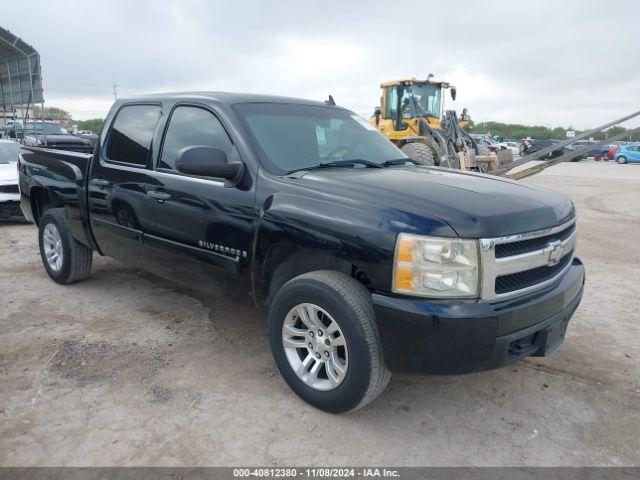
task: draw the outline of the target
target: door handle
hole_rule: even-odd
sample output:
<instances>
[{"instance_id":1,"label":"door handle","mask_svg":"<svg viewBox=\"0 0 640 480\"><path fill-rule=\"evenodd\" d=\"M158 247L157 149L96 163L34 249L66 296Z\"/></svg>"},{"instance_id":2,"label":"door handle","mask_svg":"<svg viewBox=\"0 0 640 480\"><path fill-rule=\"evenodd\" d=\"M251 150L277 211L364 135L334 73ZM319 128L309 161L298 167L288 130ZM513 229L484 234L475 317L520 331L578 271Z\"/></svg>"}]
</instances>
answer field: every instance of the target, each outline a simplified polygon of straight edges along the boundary
<instances>
[{"instance_id":1,"label":"door handle","mask_svg":"<svg viewBox=\"0 0 640 480\"><path fill-rule=\"evenodd\" d=\"M104 179L93 179L90 181L90 185L100 187L109 187L113 184L108 180Z\"/></svg>"},{"instance_id":2,"label":"door handle","mask_svg":"<svg viewBox=\"0 0 640 480\"><path fill-rule=\"evenodd\" d=\"M155 200L159 203L163 203L167 200L171 200L171 195L165 192L154 190L149 190L148 192L147 190L147 195Z\"/></svg>"}]
</instances>

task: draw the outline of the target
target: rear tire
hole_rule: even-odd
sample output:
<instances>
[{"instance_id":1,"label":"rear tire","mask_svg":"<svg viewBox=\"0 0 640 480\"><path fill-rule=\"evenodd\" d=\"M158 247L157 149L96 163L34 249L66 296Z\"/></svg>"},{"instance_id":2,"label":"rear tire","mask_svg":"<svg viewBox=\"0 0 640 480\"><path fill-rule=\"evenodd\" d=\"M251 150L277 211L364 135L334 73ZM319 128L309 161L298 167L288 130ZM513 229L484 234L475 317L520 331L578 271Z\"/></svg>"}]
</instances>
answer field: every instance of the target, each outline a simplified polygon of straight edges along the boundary
<instances>
[{"instance_id":1,"label":"rear tire","mask_svg":"<svg viewBox=\"0 0 640 480\"><path fill-rule=\"evenodd\" d=\"M39 240L40 252L43 264L49 276L56 282L62 284L69 284L86 278L90 273L92 262L92 250L74 239L71 233L68 222L63 208L54 208L46 211L42 216L39 222Z\"/></svg>"},{"instance_id":2,"label":"rear tire","mask_svg":"<svg viewBox=\"0 0 640 480\"><path fill-rule=\"evenodd\" d=\"M416 143L408 143L402 146L401 149L407 156L423 165L431 166L435 166L434 153L430 146L423 143L414 142Z\"/></svg>"},{"instance_id":3,"label":"rear tire","mask_svg":"<svg viewBox=\"0 0 640 480\"><path fill-rule=\"evenodd\" d=\"M618 156L616 160L618 164L626 164L628 162L627 158L623 156Z\"/></svg>"},{"instance_id":4,"label":"rear tire","mask_svg":"<svg viewBox=\"0 0 640 480\"><path fill-rule=\"evenodd\" d=\"M303 400L321 410L333 413L342 413L362 408L383 392L390 378L390 373L385 364L369 291L353 278L340 272L323 270L303 274L289 281L277 292L269 310L269 335L272 352L278 369L291 389ZM328 362L332 359L340 357L339 367L342 372L337 376L330 372L338 372ZM309 322L314 326L308 329Z\"/></svg>"}]
</instances>

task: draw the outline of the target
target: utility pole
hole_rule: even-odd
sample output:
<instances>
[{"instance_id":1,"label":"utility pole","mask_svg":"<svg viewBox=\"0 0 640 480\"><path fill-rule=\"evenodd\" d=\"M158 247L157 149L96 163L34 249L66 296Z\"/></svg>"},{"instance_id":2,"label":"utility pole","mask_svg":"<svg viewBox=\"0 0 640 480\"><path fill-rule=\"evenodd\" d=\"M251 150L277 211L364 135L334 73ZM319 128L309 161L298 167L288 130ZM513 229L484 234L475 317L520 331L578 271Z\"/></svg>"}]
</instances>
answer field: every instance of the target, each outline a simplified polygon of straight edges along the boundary
<instances>
[{"instance_id":1,"label":"utility pole","mask_svg":"<svg viewBox=\"0 0 640 480\"><path fill-rule=\"evenodd\" d=\"M117 86L118 86L114 81L113 87L113 91L114 101L117 100Z\"/></svg>"}]
</instances>

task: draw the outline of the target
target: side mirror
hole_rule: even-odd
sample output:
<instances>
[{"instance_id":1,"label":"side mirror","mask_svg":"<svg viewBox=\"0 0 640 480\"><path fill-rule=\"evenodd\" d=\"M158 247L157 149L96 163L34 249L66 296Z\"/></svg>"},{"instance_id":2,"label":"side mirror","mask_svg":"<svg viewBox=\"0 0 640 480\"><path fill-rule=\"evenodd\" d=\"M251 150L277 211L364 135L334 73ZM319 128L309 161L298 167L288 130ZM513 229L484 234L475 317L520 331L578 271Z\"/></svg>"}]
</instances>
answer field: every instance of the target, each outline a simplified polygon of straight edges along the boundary
<instances>
[{"instance_id":1,"label":"side mirror","mask_svg":"<svg viewBox=\"0 0 640 480\"><path fill-rule=\"evenodd\" d=\"M374 114L376 126L380 125L379 124L381 114L381 110L380 107L375 107L374 112Z\"/></svg>"},{"instance_id":2,"label":"side mirror","mask_svg":"<svg viewBox=\"0 0 640 480\"><path fill-rule=\"evenodd\" d=\"M450 92L452 100L456 101L457 91L455 87L454 88L453 86L450 90Z\"/></svg>"},{"instance_id":3,"label":"side mirror","mask_svg":"<svg viewBox=\"0 0 640 480\"><path fill-rule=\"evenodd\" d=\"M179 172L191 175L220 178L230 181L233 185L237 184L240 180L244 171L244 164L237 162L230 163L225 152L219 149L208 146L190 146L182 149L179 153L176 163L176 167Z\"/></svg>"}]
</instances>

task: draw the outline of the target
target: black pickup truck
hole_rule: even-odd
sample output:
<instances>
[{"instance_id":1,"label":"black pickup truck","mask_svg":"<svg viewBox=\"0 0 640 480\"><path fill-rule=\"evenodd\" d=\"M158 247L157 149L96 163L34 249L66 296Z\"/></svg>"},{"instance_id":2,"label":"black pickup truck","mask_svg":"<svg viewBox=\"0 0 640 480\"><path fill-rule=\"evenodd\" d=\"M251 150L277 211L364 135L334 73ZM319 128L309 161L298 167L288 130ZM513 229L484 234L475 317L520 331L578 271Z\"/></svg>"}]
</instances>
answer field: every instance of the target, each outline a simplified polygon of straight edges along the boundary
<instances>
[{"instance_id":1,"label":"black pickup truck","mask_svg":"<svg viewBox=\"0 0 640 480\"><path fill-rule=\"evenodd\" d=\"M576 242L575 208L571 201L557 193L494 177L417 165L354 112L324 103L258 95L222 93L180 93L120 99L112 107L93 155L36 148L23 149L19 163L21 204L24 214L38 226L43 266L54 281L65 284L83 279L90 274L92 252L146 265L158 262L204 269L214 276L230 270L245 282L256 306L267 315L270 343L277 366L290 387L303 399L326 412L345 412L366 405L383 391L392 372L455 374L496 368L527 356L547 356L563 341L568 322L581 300L585 270L573 253Z\"/></svg>"},{"instance_id":2,"label":"black pickup truck","mask_svg":"<svg viewBox=\"0 0 640 480\"><path fill-rule=\"evenodd\" d=\"M24 146L37 146L43 148L47 148L86 153L91 153L94 147L94 143L90 139L72 134L58 122L52 121L27 121L24 126L17 129L13 128L8 131L8 137L19 139Z\"/></svg>"}]
</instances>

